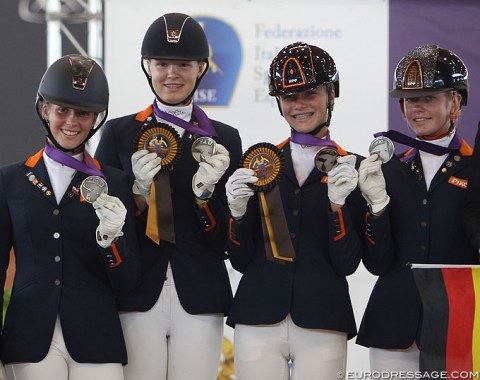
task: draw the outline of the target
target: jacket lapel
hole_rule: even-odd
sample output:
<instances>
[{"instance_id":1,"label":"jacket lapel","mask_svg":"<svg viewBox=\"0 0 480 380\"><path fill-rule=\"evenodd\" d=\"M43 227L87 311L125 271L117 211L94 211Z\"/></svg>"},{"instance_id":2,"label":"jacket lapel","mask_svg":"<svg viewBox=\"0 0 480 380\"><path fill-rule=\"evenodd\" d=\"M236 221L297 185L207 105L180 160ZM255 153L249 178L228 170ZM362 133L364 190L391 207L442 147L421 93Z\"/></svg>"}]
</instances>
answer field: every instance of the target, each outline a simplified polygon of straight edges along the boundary
<instances>
[{"instance_id":1,"label":"jacket lapel","mask_svg":"<svg viewBox=\"0 0 480 380\"><path fill-rule=\"evenodd\" d=\"M283 153L285 159L284 176L290 180L293 184L298 187L299 185L294 171L292 159L291 154L290 144L288 143L281 148L281 152Z\"/></svg>"},{"instance_id":2,"label":"jacket lapel","mask_svg":"<svg viewBox=\"0 0 480 380\"><path fill-rule=\"evenodd\" d=\"M411 181L425 193L427 192L426 183L424 178L423 169L419 153L417 152L412 158L407 161L402 163L398 160L395 161L401 166L403 171L405 172L407 177L411 179Z\"/></svg>"},{"instance_id":3,"label":"jacket lapel","mask_svg":"<svg viewBox=\"0 0 480 380\"><path fill-rule=\"evenodd\" d=\"M461 155L459 151L455 151L450 153L437 172L432 180L430 185L429 192L433 192L437 186L441 184L446 181L462 181L466 179L462 178L456 178L455 174L465 168L469 161L467 157Z\"/></svg>"},{"instance_id":4,"label":"jacket lapel","mask_svg":"<svg viewBox=\"0 0 480 380\"><path fill-rule=\"evenodd\" d=\"M84 179L88 177L88 174L78 171L77 171L69 185L66 190L60 202L59 206L62 207L64 206L73 200L79 198L80 196L80 190L81 184Z\"/></svg>"},{"instance_id":5,"label":"jacket lapel","mask_svg":"<svg viewBox=\"0 0 480 380\"><path fill-rule=\"evenodd\" d=\"M55 197L45 164L43 158L43 148L35 155L29 158L25 163L25 179L34 189L36 194L43 195L41 196L55 206L57 205Z\"/></svg>"}]
</instances>

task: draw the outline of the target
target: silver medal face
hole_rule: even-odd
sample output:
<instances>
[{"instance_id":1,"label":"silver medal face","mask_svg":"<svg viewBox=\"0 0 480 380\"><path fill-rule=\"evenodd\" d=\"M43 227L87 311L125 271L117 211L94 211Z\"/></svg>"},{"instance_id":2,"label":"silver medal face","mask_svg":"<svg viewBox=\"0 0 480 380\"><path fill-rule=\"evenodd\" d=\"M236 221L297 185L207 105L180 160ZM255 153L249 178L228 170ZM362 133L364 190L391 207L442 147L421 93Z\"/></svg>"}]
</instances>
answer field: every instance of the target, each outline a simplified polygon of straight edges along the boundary
<instances>
[{"instance_id":1,"label":"silver medal face","mask_svg":"<svg viewBox=\"0 0 480 380\"><path fill-rule=\"evenodd\" d=\"M389 138L382 136L375 138L372 142L369 147L369 151L370 155L377 154L382 163L386 163L393 157L394 153L394 144Z\"/></svg>"},{"instance_id":2,"label":"silver medal face","mask_svg":"<svg viewBox=\"0 0 480 380\"><path fill-rule=\"evenodd\" d=\"M89 176L83 180L80 186L80 192L82 196L87 202L92 203L103 193L108 193L108 187L106 181L102 178L98 176Z\"/></svg>"},{"instance_id":3,"label":"silver medal face","mask_svg":"<svg viewBox=\"0 0 480 380\"><path fill-rule=\"evenodd\" d=\"M216 143L212 138L208 137L199 137L193 142L192 147L192 155L197 162L201 162L205 161L205 158L213 156L215 153L215 149Z\"/></svg>"},{"instance_id":4,"label":"silver medal face","mask_svg":"<svg viewBox=\"0 0 480 380\"><path fill-rule=\"evenodd\" d=\"M323 148L319 150L315 156L315 166L320 172L327 173L334 168L337 164L337 158L339 157L339 153L335 148Z\"/></svg>"}]
</instances>

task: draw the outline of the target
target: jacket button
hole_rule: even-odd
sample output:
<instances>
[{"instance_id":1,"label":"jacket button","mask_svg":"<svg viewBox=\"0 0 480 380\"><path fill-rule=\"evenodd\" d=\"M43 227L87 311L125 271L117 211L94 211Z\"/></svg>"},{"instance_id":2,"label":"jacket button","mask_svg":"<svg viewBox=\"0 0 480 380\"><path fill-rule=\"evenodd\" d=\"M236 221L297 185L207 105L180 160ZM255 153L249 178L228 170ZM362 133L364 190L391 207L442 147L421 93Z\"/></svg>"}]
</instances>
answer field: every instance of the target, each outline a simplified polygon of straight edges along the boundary
<instances>
[{"instance_id":1,"label":"jacket button","mask_svg":"<svg viewBox=\"0 0 480 380\"><path fill-rule=\"evenodd\" d=\"M425 221L421 221L420 225L422 226L420 227L426 227L427 226L427 222Z\"/></svg>"},{"instance_id":2,"label":"jacket button","mask_svg":"<svg viewBox=\"0 0 480 380\"><path fill-rule=\"evenodd\" d=\"M294 191L294 194L297 195L300 193L300 188L296 188Z\"/></svg>"},{"instance_id":3,"label":"jacket button","mask_svg":"<svg viewBox=\"0 0 480 380\"><path fill-rule=\"evenodd\" d=\"M426 205L428 202L428 200L427 199L423 199L422 201L422 205Z\"/></svg>"},{"instance_id":4,"label":"jacket button","mask_svg":"<svg viewBox=\"0 0 480 380\"><path fill-rule=\"evenodd\" d=\"M60 279L55 279L54 284L57 286L59 286L61 282Z\"/></svg>"},{"instance_id":5,"label":"jacket button","mask_svg":"<svg viewBox=\"0 0 480 380\"><path fill-rule=\"evenodd\" d=\"M292 216L298 216L299 212L298 210L293 210L292 214L294 215Z\"/></svg>"},{"instance_id":6,"label":"jacket button","mask_svg":"<svg viewBox=\"0 0 480 380\"><path fill-rule=\"evenodd\" d=\"M291 233L290 234L291 238L294 239L296 238L296 234L293 232Z\"/></svg>"},{"instance_id":7,"label":"jacket button","mask_svg":"<svg viewBox=\"0 0 480 380\"><path fill-rule=\"evenodd\" d=\"M60 238L60 233L56 232L53 234L53 238L57 239Z\"/></svg>"},{"instance_id":8,"label":"jacket button","mask_svg":"<svg viewBox=\"0 0 480 380\"><path fill-rule=\"evenodd\" d=\"M54 257L54 261L56 262L60 262L61 261L61 257L57 255L57 256Z\"/></svg>"},{"instance_id":9,"label":"jacket button","mask_svg":"<svg viewBox=\"0 0 480 380\"><path fill-rule=\"evenodd\" d=\"M59 209L54 209L53 211L53 215L59 215L60 211Z\"/></svg>"}]
</instances>

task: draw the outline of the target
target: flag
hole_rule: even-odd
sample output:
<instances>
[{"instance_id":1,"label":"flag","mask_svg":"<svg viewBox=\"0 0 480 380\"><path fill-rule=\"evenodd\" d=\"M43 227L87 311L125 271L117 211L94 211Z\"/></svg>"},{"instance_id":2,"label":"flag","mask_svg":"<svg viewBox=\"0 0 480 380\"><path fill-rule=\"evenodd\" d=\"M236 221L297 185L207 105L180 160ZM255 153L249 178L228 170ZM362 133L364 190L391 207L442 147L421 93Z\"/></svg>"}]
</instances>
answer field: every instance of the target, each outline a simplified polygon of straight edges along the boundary
<instances>
[{"instance_id":1,"label":"flag","mask_svg":"<svg viewBox=\"0 0 480 380\"><path fill-rule=\"evenodd\" d=\"M420 370L425 372L438 371L445 371L449 377L453 372L460 372L464 371L480 373L480 266L416 265L412 265L414 276L420 295L423 308L423 317L421 329L420 356Z\"/></svg>"}]
</instances>

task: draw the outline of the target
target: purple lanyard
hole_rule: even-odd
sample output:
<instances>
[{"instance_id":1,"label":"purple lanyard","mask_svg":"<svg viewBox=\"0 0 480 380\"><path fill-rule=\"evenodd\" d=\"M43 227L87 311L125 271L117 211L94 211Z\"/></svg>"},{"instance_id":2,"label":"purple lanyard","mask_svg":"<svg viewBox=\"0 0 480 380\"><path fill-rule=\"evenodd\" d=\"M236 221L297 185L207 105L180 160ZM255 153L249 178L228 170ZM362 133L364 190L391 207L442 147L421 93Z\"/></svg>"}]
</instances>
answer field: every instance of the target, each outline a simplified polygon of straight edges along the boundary
<instances>
[{"instance_id":1,"label":"purple lanyard","mask_svg":"<svg viewBox=\"0 0 480 380\"><path fill-rule=\"evenodd\" d=\"M462 143L456 132L448 147L444 147L433 144L426 141L414 139L399 132L394 130L390 130L386 132L378 132L374 134L374 137L383 136L387 137L396 142L415 148L419 150L439 156L446 154L448 154L453 150L457 150L461 147Z\"/></svg>"},{"instance_id":2,"label":"purple lanyard","mask_svg":"<svg viewBox=\"0 0 480 380\"><path fill-rule=\"evenodd\" d=\"M84 158L86 163L78 160L62 151L47 144L45 146L45 153L52 159L64 165L81 172L91 175L98 176L105 179L104 175L95 165L92 158L90 156L85 150L84 153Z\"/></svg>"},{"instance_id":3,"label":"purple lanyard","mask_svg":"<svg viewBox=\"0 0 480 380\"><path fill-rule=\"evenodd\" d=\"M197 106L193 103L193 114L198 122L199 127L195 126L188 122L175 116L163 111L159 109L156 100L153 101L154 114L160 118L176 125L183 128L190 133L196 135L213 137L211 136L217 136L216 132L210 120L204 112Z\"/></svg>"},{"instance_id":4,"label":"purple lanyard","mask_svg":"<svg viewBox=\"0 0 480 380\"><path fill-rule=\"evenodd\" d=\"M329 133L326 135L325 139L316 137L308 134L295 132L292 128L291 135L291 141L298 144L303 145L312 146L331 147L336 148L336 144L331 141Z\"/></svg>"}]
</instances>

